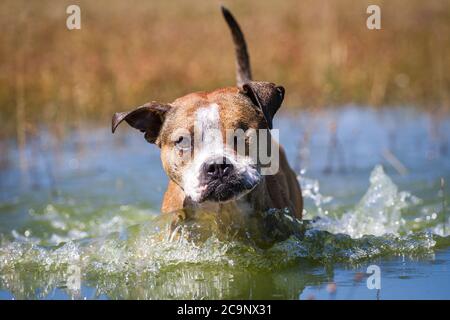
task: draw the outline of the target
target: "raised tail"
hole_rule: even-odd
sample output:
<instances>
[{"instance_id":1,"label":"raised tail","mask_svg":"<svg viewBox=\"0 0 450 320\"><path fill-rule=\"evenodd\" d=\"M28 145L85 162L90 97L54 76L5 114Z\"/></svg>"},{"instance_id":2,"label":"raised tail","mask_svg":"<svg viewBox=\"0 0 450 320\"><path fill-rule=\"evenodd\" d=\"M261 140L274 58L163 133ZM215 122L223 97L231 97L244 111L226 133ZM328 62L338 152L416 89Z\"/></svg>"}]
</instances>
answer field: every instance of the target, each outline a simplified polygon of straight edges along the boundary
<instances>
[{"instance_id":1,"label":"raised tail","mask_svg":"<svg viewBox=\"0 0 450 320\"><path fill-rule=\"evenodd\" d=\"M243 34L237 22L229 10L223 6L221 6L222 13L230 29L232 35L233 41L235 47L236 61L236 76L237 86L242 87L246 83L252 80L250 62L245 39Z\"/></svg>"}]
</instances>

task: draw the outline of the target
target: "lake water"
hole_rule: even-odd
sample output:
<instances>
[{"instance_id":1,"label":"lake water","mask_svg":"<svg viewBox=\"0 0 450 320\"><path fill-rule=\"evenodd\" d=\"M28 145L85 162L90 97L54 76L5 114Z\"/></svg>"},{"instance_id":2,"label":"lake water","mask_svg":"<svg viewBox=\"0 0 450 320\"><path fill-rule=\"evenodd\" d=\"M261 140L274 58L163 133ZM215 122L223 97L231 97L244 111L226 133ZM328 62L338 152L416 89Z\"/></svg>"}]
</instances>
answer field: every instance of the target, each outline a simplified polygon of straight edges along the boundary
<instances>
[{"instance_id":1,"label":"lake water","mask_svg":"<svg viewBox=\"0 0 450 320\"><path fill-rule=\"evenodd\" d=\"M20 152L12 141L2 144L0 192L0 299L159 299L185 298L292 299L450 299L450 145L450 118L404 108L377 111L369 109L346 107L338 110L281 115L273 126L280 129L280 140L287 152L291 165L298 172L305 199L305 236L301 239L293 237L264 249L236 240L225 240L212 236L200 243L180 237L171 237L167 230L168 219L159 215L159 207L167 180L160 164L158 148L148 144L138 132L120 128L115 135L111 135L108 118L103 125L77 130L62 139L44 129ZM381 289L368 289L368 266L379 267Z\"/></svg>"}]
</instances>

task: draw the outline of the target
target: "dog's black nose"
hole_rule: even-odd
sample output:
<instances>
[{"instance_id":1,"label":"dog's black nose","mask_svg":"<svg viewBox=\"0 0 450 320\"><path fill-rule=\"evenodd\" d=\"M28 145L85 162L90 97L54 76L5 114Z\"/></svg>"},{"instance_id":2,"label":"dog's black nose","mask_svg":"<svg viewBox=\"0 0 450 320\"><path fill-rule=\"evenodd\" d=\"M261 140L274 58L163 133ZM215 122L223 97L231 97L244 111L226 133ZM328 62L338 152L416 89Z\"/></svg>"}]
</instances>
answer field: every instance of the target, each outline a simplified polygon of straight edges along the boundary
<instances>
[{"instance_id":1,"label":"dog's black nose","mask_svg":"<svg viewBox=\"0 0 450 320\"><path fill-rule=\"evenodd\" d=\"M224 158L220 160L216 160L205 163L204 168L205 175L206 175L208 179L215 180L219 179L221 180L227 176L233 171L234 167L231 163L228 163L226 158Z\"/></svg>"}]
</instances>

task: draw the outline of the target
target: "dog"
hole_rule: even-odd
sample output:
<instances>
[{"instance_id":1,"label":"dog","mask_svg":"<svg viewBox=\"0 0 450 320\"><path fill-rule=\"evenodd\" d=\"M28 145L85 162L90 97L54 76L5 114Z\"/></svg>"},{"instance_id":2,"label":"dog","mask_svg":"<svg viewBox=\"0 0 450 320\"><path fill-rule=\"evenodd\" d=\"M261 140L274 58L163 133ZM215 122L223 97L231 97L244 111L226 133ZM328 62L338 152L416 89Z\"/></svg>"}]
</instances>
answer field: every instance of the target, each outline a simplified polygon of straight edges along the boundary
<instances>
[{"instance_id":1,"label":"dog","mask_svg":"<svg viewBox=\"0 0 450 320\"><path fill-rule=\"evenodd\" d=\"M284 150L274 140L270 132L275 114L281 106L285 92L284 88L269 82L252 80L249 57L244 36L238 24L227 8L221 7L222 13L230 29L236 53L236 70L237 86L222 88L209 92L199 92L191 93L177 99L171 103L150 102L131 111L115 113L112 119L112 133L124 121L134 128L143 132L146 141L160 147L162 165L169 178L161 209L162 213L176 213L180 219L193 218L201 212L212 212L220 216L232 212L236 215L243 216L272 209L282 209L298 221L302 219L303 203L301 191L296 175L289 165ZM278 170L272 174L263 175L260 160L251 161L248 155L238 154L235 149L227 144L224 137L227 129L257 132L264 130L268 131L269 144L279 150ZM246 147L250 143L244 134L243 140ZM200 136L200 143L195 145L196 136Z\"/></svg>"}]
</instances>

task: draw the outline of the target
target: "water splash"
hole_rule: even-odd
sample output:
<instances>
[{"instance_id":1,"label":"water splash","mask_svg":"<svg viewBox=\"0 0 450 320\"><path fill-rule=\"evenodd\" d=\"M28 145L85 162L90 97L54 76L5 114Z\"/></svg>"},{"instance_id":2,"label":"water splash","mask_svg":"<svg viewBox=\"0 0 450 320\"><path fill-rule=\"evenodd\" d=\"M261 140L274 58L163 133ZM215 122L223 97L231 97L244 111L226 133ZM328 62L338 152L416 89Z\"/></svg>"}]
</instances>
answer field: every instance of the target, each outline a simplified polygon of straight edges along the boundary
<instances>
[{"instance_id":1,"label":"water splash","mask_svg":"<svg viewBox=\"0 0 450 320\"><path fill-rule=\"evenodd\" d=\"M323 206L329 203L334 199L330 196L325 196L321 194L320 189L320 184L318 180L312 179L305 176L307 170L302 169L298 178L302 191L302 195L304 199L310 199L313 201L316 211L312 213L308 213L306 209L304 209L303 216L309 218L313 218L313 215L321 216L328 215L328 211L323 208Z\"/></svg>"},{"instance_id":2,"label":"water splash","mask_svg":"<svg viewBox=\"0 0 450 320\"><path fill-rule=\"evenodd\" d=\"M212 234L199 244L184 236L189 232L187 225L178 230L181 236L176 237L170 236L168 217L164 215L122 230L116 226L118 232L106 233L105 228L114 231L113 221L106 225L102 224L96 227L81 229L93 235L98 234L97 239L76 241L78 237L69 231L80 230L80 225L73 216L57 215L58 211L52 206L47 206L42 214L37 215L40 219L51 220L61 228L67 228L67 223L72 220L65 244L45 247L41 244L52 244L53 234L48 240L22 236L15 233L14 241L3 240L0 249L0 270L20 264L32 264L48 269L60 265L73 264L77 259L84 269L113 273L137 270L149 272L158 272L162 269L181 264L222 265L269 269L281 267L299 258L323 261L330 260L353 262L385 254L419 253L430 250L436 244L431 234L426 232L399 236L400 229L405 223L400 211L420 201L407 192L401 192L388 176L384 172L381 166L376 166L370 175L370 187L357 205L351 210L336 218L330 217L322 205L330 202L332 198L321 195L319 182L302 178L305 196L313 199L316 206L318 219L314 219L311 224L305 223L304 237L292 237L276 244L268 249L262 249L236 239L223 239ZM298 221L287 216L282 212L267 212L271 219L277 219L277 223L284 223L283 227L301 228ZM189 229L213 230L217 226L195 225L189 225ZM120 208L124 212L131 208Z\"/></svg>"},{"instance_id":3,"label":"water splash","mask_svg":"<svg viewBox=\"0 0 450 320\"><path fill-rule=\"evenodd\" d=\"M316 214L319 218L311 222L301 222L287 217L284 211L273 211L266 213L269 217L283 223L284 228L304 228L301 236L292 236L269 247L262 248L236 238L222 238L213 234L198 242L187 236L197 224L180 226L175 237L170 228L170 220L166 214L123 229L124 220L117 224L97 227L90 225L81 228L76 213L62 218L64 211L53 207L46 207L42 213L35 215L47 222L54 219L57 225L51 224L55 230L69 229L65 236L69 240L64 243L52 242L52 237L34 238L27 234L23 235L16 233L13 239L0 239L0 288L5 288L17 297L36 297L36 288L40 289L38 297L45 297L57 288L62 287L72 296L79 295L66 286L69 266L75 266L81 270L81 278L88 282L92 278L98 293L113 297L124 298L123 294L129 290L128 278L151 291L151 296L134 293L127 297L164 297L213 297L222 298L227 296L227 289L233 280L228 276L250 272L271 272L302 263L313 263L327 264L338 262L353 264L383 256L407 255L416 256L432 254L435 248L449 245L448 238L436 235L424 229L411 233L402 215L402 210L418 204L419 200L407 192L402 192L384 172L380 165L371 172L369 188L354 208L345 212L339 217L332 218L325 207L333 198L322 196L318 181L303 179L305 196L313 199L317 209ZM96 237L89 239L78 239L69 230L80 230ZM205 287L194 285L196 279L216 279ZM132 216L140 217L139 209L121 208ZM212 226L200 225L202 230L213 230ZM164 285L159 284L158 279L164 279ZM216 280L218 270L223 273ZM107 228L118 231L108 233Z\"/></svg>"},{"instance_id":4,"label":"water splash","mask_svg":"<svg viewBox=\"0 0 450 320\"><path fill-rule=\"evenodd\" d=\"M391 234L398 235L401 228L405 223L401 213L403 209L417 204L420 200L412 195L408 192L398 190L398 188L385 173L382 167L378 165L373 170L370 176L370 186L358 204L351 210L344 213L341 217L333 218L319 213L318 218L314 224L316 228L334 233L343 233L349 235L353 238L359 238L365 235L370 235L381 236L385 234Z\"/></svg>"},{"instance_id":5,"label":"water splash","mask_svg":"<svg viewBox=\"0 0 450 320\"><path fill-rule=\"evenodd\" d=\"M22 230L12 230L11 234L14 239L21 242L29 242L42 245L58 245L69 241L82 239L90 237L101 237L115 232L119 232L131 225L146 221L156 216L156 212L146 209L142 209L135 206L127 205L113 206L106 206L100 209L93 208L88 205L84 206L79 203L74 203L71 201L64 201L61 203L57 202L49 203L41 209L30 209L28 212L29 223L34 228L25 228Z\"/></svg>"}]
</instances>

